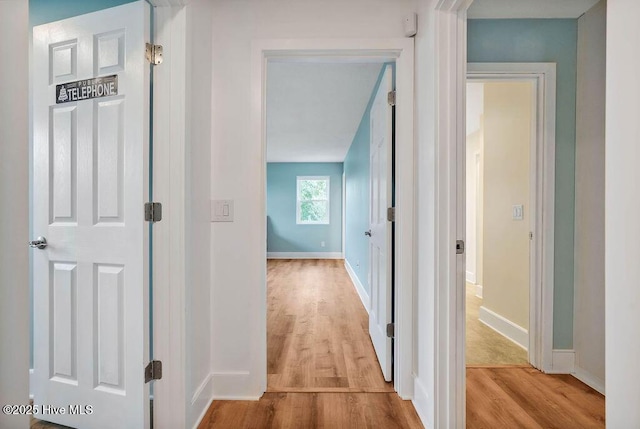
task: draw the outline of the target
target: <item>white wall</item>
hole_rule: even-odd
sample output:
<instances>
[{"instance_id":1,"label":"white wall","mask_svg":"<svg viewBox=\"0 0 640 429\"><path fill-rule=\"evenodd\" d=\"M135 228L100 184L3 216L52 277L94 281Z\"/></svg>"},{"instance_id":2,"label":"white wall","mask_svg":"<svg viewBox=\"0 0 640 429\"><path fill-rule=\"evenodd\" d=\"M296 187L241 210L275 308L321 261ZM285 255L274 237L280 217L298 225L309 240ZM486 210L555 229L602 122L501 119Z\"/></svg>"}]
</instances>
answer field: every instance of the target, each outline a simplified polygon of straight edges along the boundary
<instances>
[{"instance_id":1,"label":"white wall","mask_svg":"<svg viewBox=\"0 0 640 429\"><path fill-rule=\"evenodd\" d=\"M28 148L28 2L24 0L0 0L0 56L3 60L0 65L0 135L0 341L2 352L0 356L0 404L29 404L29 332L28 233L29 205ZM0 427L9 429L29 427L29 416L10 416L0 413Z\"/></svg>"},{"instance_id":2,"label":"white wall","mask_svg":"<svg viewBox=\"0 0 640 429\"><path fill-rule=\"evenodd\" d=\"M478 199L480 178L478 172L477 160L480 156L482 132L480 129L466 136L466 200L465 204L466 208L466 225L465 229L466 233L465 249L466 259L466 281L472 284L482 284L478 276L478 268L477 264L479 255L483 251L478 245L478 230L482 227L478 225L478 210L480 205Z\"/></svg>"},{"instance_id":3,"label":"white wall","mask_svg":"<svg viewBox=\"0 0 640 429\"><path fill-rule=\"evenodd\" d=\"M436 113L435 107L436 91L435 83L436 75L435 61L436 39L435 17L433 11L435 1L420 1L418 12L418 32L415 38L415 60L416 76L415 87L416 97L415 124L417 179L417 212L416 217L417 239L417 281L414 293L414 370L415 374L413 403L425 427L434 428L436 417L435 393L437 380L435 376L436 339L436 288L435 271L436 250L435 243L436 207L436 156L435 145Z\"/></svg>"},{"instance_id":4,"label":"white wall","mask_svg":"<svg viewBox=\"0 0 640 429\"><path fill-rule=\"evenodd\" d=\"M481 193L479 168L477 164L480 157L482 146L484 99L484 84L480 82L467 82L466 112L466 235L465 247L466 259L466 281L478 285L482 284L480 273L481 268L478 264L481 258L482 248L480 237L482 228L481 203L478 199Z\"/></svg>"},{"instance_id":5,"label":"white wall","mask_svg":"<svg viewBox=\"0 0 640 429\"><path fill-rule=\"evenodd\" d=\"M164 62L154 70L154 200L163 202L163 220L154 225L154 359L162 360L164 367L163 380L154 385L156 428L192 428L206 411L212 399L211 360L212 346L210 262L210 180L212 73L211 25L212 9L209 0L191 0L186 7L156 7L156 27L155 42L164 46Z\"/></svg>"},{"instance_id":6,"label":"white wall","mask_svg":"<svg viewBox=\"0 0 640 429\"><path fill-rule=\"evenodd\" d=\"M207 178L211 177L211 135L212 65L212 35L211 31L212 6L209 0L193 0L186 6L187 46L186 58L187 70L186 92L187 96L185 116L187 120L186 141L186 255L185 263L186 283L186 318L185 328L186 350L186 428L192 428L207 409L213 396L211 373L211 356L213 348L212 333L210 250L210 205L211 185Z\"/></svg>"},{"instance_id":7,"label":"white wall","mask_svg":"<svg viewBox=\"0 0 640 429\"><path fill-rule=\"evenodd\" d=\"M261 332L261 307L266 278L265 245L261 238L265 220L259 198L264 170L261 142L252 139L248 125L251 109L251 41L257 39L282 38L403 38L402 16L415 10L416 2L412 0L389 1L383 0L318 1L311 2L291 0L271 1L217 1L213 6L213 123L211 193L213 199L233 199L235 203L235 222L212 224L212 257L211 262L213 305L213 363L214 393L216 397L255 398L261 395L264 387L262 378L266 368L265 332Z\"/></svg>"},{"instance_id":8,"label":"white wall","mask_svg":"<svg viewBox=\"0 0 640 429\"><path fill-rule=\"evenodd\" d=\"M640 134L640 81L636 73L640 66L640 27L636 19L640 14L640 3L635 0L609 0L607 7L606 129L605 198L605 306L606 415L607 426L613 428L640 427L640 408L638 404L640 396L640 336L637 331L640 324L640 288L637 283L640 278L640 223L637 218L640 208L640 149L638 141Z\"/></svg>"},{"instance_id":9,"label":"white wall","mask_svg":"<svg viewBox=\"0 0 640 429\"><path fill-rule=\"evenodd\" d=\"M575 199L574 314L574 330L575 370L578 377L604 393L605 367L605 274L604 260L605 218L605 107L606 53L606 1L601 1L578 20L578 43L576 135Z\"/></svg>"}]
</instances>

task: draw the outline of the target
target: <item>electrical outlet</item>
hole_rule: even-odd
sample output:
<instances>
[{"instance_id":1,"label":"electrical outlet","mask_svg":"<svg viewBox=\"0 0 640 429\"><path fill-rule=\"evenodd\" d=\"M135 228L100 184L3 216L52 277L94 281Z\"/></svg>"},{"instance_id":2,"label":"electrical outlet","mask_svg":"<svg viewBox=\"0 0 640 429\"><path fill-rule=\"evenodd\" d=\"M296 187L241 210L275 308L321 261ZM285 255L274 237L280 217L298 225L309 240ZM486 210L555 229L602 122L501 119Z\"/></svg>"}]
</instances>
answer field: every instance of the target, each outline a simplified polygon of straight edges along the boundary
<instances>
[{"instance_id":1,"label":"electrical outlet","mask_svg":"<svg viewBox=\"0 0 640 429\"><path fill-rule=\"evenodd\" d=\"M322 246L320 247L325 247L325 241L321 241L320 245Z\"/></svg>"}]
</instances>

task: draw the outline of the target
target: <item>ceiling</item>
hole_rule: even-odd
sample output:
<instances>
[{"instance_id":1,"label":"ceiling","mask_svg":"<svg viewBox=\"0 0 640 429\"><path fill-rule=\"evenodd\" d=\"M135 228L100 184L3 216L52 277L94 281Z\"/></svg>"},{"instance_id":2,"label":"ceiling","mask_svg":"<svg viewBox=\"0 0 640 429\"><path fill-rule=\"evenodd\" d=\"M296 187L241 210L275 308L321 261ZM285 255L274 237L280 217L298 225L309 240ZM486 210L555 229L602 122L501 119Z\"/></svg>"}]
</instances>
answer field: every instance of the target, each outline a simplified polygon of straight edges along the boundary
<instances>
[{"instance_id":1,"label":"ceiling","mask_svg":"<svg viewBox=\"0 0 640 429\"><path fill-rule=\"evenodd\" d=\"M267 162L343 162L355 135L382 67L381 63L344 63L301 62L269 62L267 72Z\"/></svg>"},{"instance_id":2,"label":"ceiling","mask_svg":"<svg viewBox=\"0 0 640 429\"><path fill-rule=\"evenodd\" d=\"M491 18L577 18L596 4L600 0L475 0L467 12L470 19Z\"/></svg>"}]
</instances>

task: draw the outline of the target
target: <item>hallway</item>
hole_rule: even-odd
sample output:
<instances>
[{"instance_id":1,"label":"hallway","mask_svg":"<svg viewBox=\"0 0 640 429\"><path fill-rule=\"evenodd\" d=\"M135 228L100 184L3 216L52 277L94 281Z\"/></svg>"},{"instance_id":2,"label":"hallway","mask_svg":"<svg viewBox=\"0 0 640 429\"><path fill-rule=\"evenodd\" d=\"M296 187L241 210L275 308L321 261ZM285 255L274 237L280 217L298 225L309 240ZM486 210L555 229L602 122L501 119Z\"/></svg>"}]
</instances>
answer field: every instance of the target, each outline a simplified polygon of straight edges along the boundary
<instances>
[{"instance_id":1,"label":"hallway","mask_svg":"<svg viewBox=\"0 0 640 429\"><path fill-rule=\"evenodd\" d=\"M393 392L393 385L384 381L368 332L368 316L345 269L343 260L269 260L267 276L268 290L267 338L268 350L268 392Z\"/></svg>"},{"instance_id":2,"label":"hallway","mask_svg":"<svg viewBox=\"0 0 640 429\"><path fill-rule=\"evenodd\" d=\"M269 260L267 276L268 290L268 386L267 391L259 401L214 401L200 425L199 429L252 428L423 428L411 401L402 401L394 391L392 384L384 381L368 332L368 316L345 269L343 260Z\"/></svg>"}]
</instances>

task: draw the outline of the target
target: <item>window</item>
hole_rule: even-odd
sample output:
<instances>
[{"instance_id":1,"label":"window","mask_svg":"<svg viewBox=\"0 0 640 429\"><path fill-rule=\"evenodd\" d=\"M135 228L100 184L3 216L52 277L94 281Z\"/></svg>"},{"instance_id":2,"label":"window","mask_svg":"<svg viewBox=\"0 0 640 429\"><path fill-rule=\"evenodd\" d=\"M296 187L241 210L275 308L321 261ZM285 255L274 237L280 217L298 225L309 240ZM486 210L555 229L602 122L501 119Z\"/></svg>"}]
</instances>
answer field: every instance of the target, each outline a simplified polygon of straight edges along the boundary
<instances>
[{"instance_id":1,"label":"window","mask_svg":"<svg viewBox=\"0 0 640 429\"><path fill-rule=\"evenodd\" d=\"M327 176L297 176L297 205L296 216L297 224L330 224L330 178Z\"/></svg>"}]
</instances>

